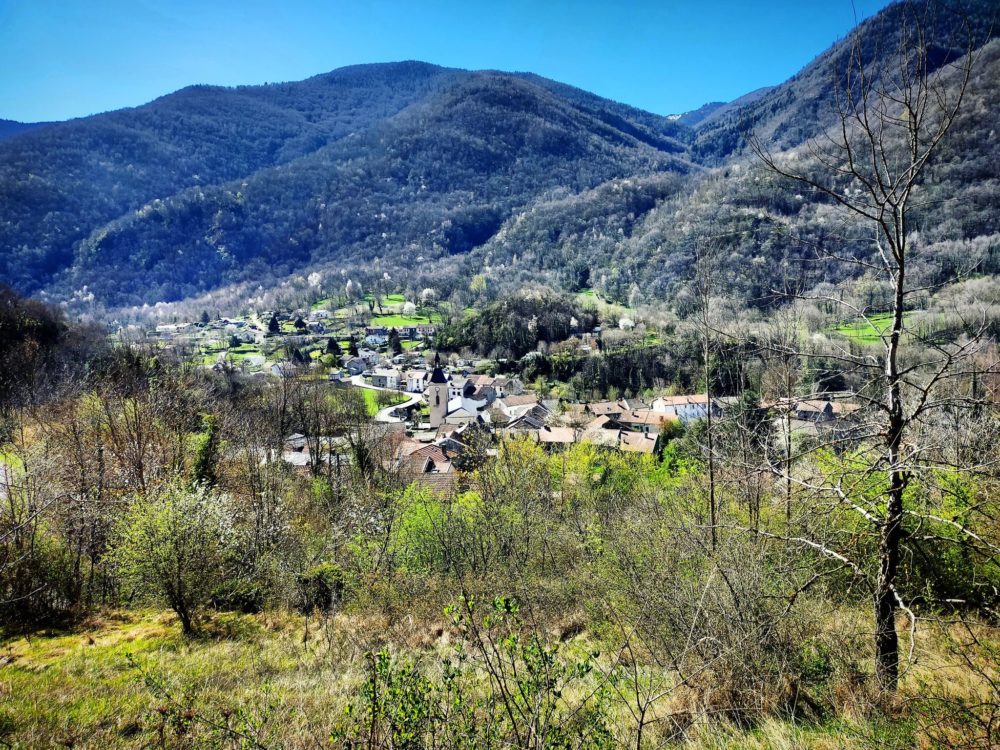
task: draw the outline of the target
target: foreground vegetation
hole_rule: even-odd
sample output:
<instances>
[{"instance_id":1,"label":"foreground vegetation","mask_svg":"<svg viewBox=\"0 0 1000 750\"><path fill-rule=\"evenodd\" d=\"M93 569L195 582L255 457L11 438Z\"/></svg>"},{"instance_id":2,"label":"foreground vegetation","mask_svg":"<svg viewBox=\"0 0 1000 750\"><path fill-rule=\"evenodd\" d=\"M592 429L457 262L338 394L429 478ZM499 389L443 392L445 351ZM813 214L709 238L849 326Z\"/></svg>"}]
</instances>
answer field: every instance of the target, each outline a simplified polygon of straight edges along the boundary
<instances>
[{"instance_id":1,"label":"foreground vegetation","mask_svg":"<svg viewBox=\"0 0 1000 750\"><path fill-rule=\"evenodd\" d=\"M12 747L502 747L788 747L909 748L915 744L987 747L997 740L998 674L996 477L988 470L910 482L922 514L907 520L908 546L897 589L911 609L897 618L904 656L899 689L886 693L874 677L868 581L876 574L875 538L850 509L799 483L788 490L780 472L766 469L773 433L748 390L741 410L714 426L714 454L706 453L705 423L671 433L662 457L616 453L582 443L555 454L517 438L471 440L457 493L437 494L410 483L362 395L309 378L247 379L172 362L164 350L108 349L95 340L87 374L61 378L71 363L37 359L25 372L51 376L12 383L5 406L4 501L0 577L1 739ZM797 470L812 483L853 476L864 454L801 441ZM301 473L279 459L284 440L292 431L304 434L317 458L326 450L316 436L337 436L343 461L314 460ZM996 453L991 408L956 431L951 448L989 458ZM856 502L877 502L877 484L855 486ZM815 548L820 543L848 550L847 564ZM776 382L765 366L753 382ZM73 331L55 319L57 337Z\"/></svg>"},{"instance_id":2,"label":"foreground vegetation","mask_svg":"<svg viewBox=\"0 0 1000 750\"><path fill-rule=\"evenodd\" d=\"M441 718L449 709L453 718L462 708L433 702L447 677L447 662L457 663L456 643L475 649L443 615L418 622L380 611L336 615L317 622L289 613L212 615L199 638L182 638L172 616L144 610L98 615L68 631L51 631L6 640L3 646L5 698L0 713L3 742L15 747L133 747L137 746L328 747L328 738L342 736L369 709L366 688L389 689L378 732L388 729L387 713L393 712L398 745L406 745L402 733L415 730L414 744L425 743L434 726L439 737L445 734ZM923 690L950 680L953 696L971 698L980 687L959 669L939 675L936 666L949 658L947 638L936 632L921 638L927 661L906 678L897 703L885 711L872 706L864 686L840 668L823 677L821 699L829 701L829 713L791 721L763 716L750 727L718 716L708 721L689 690L681 688L659 701L650 716L645 740L652 746L672 737L692 748L744 747L913 748L926 727L910 717L931 706ZM558 659L591 667L587 674L572 677L558 723L565 719L565 709L580 704L590 691L604 683L600 716L591 715L591 744L628 736L636 724L625 701L609 699L623 689L632 667L615 652L589 656L601 644L589 633L559 642ZM474 649L460 669L482 684L489 681ZM863 620L861 612L830 613L828 623ZM849 649L834 644L824 657L839 661ZM942 739L955 741L960 735L942 732Z\"/></svg>"}]
</instances>

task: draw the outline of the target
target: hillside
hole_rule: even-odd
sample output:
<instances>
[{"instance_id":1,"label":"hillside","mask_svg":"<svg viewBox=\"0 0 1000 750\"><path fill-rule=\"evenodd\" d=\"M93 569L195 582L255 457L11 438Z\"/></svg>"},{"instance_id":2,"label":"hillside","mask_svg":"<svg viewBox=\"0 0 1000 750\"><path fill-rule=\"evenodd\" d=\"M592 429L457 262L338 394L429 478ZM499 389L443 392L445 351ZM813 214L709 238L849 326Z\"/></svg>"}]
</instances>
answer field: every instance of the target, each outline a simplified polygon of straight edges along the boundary
<instances>
[{"instance_id":1,"label":"hillside","mask_svg":"<svg viewBox=\"0 0 1000 750\"><path fill-rule=\"evenodd\" d=\"M752 92L724 107L715 109L694 125L697 131L693 146L694 153L704 162L718 164L732 156L747 153L745 135L749 130L779 147L792 148L820 134L831 124L835 105L835 92L841 89L843 73L851 56L852 48L849 37L833 45L790 79L780 85ZM997 6L992 0L954 0L936 7L918 2L896 2L860 25L858 32L863 44L863 59L874 61L869 72L878 76L878 66L892 60L898 49L900 29L918 22L934 42L929 50L927 64L930 71L937 70L960 54L971 40L976 47L984 44L997 33Z\"/></svg>"},{"instance_id":2,"label":"hillside","mask_svg":"<svg viewBox=\"0 0 1000 750\"><path fill-rule=\"evenodd\" d=\"M0 119L0 142L16 135L30 131L50 123L27 123L9 120Z\"/></svg>"},{"instance_id":3,"label":"hillside","mask_svg":"<svg viewBox=\"0 0 1000 750\"><path fill-rule=\"evenodd\" d=\"M349 67L297 83L231 89L201 86L187 88L142 106L62 123L0 144L0 223L5 237L0 262L0 277L29 292L50 286L55 276L71 265L75 246L108 223L128 215L151 200L167 198L188 188L208 186L251 175L266 167L290 161L396 113L453 75L451 71L419 63Z\"/></svg>"},{"instance_id":4,"label":"hillside","mask_svg":"<svg viewBox=\"0 0 1000 750\"><path fill-rule=\"evenodd\" d=\"M27 293L45 292L59 299L87 299L111 307L180 300L246 281L266 289L304 271L349 272L370 285L374 259L395 279L432 275L443 292L467 286L469 277L486 270L500 286L542 278L567 289L595 283L608 298L623 301L629 293L674 302L690 273L691 237L724 229L722 265L731 291L751 303L766 303L775 274L785 273L809 254L801 239L815 245L831 235L821 201L791 192L755 171L744 141L749 129L777 149L793 149L832 124L836 80L851 51L848 39L822 53L791 80L673 118L644 112L535 75L449 69L416 62L355 66L294 83L235 88L192 86L140 107L61 123L0 142L0 279ZM996 48L987 45L980 54L972 99L939 159L923 215L928 241L974 241L995 234L998 151L991 105L999 78ZM866 54L879 61L891 54L901 20L914 6L898 2L865 23ZM944 13L925 20L939 43L928 62L934 69L955 56L963 17ZM994 5L986 0L961 0L975 40L993 34ZM794 271L804 284L830 279L831 269L815 264Z\"/></svg>"},{"instance_id":5,"label":"hillside","mask_svg":"<svg viewBox=\"0 0 1000 750\"><path fill-rule=\"evenodd\" d=\"M59 125L0 148L3 216L11 241L1 262L0 274L28 292L53 287L65 293L86 286L110 305L176 299L240 278L278 278L310 264L369 260L376 255L408 253L416 241L424 255L463 252L487 239L516 206L525 206L550 188L586 189L618 176L663 170L690 171L684 147L665 120L534 76L452 71L414 63L344 69L300 83L243 89L189 88L140 108Z\"/></svg>"},{"instance_id":6,"label":"hillside","mask_svg":"<svg viewBox=\"0 0 1000 750\"><path fill-rule=\"evenodd\" d=\"M359 132L289 163L263 170L244 180L184 191L106 225L79 244L71 276L74 289L86 285L102 298L120 304L149 301L149 296L127 296L129 288L158 299L179 299L228 281L279 277L329 263L365 265L380 256L401 262L421 255L429 259L466 252L490 238L512 211L552 189L584 190L612 178L665 170L690 171L680 147L631 123L629 132L534 84L512 76L474 73L363 132ZM116 265L122 272L108 281L101 270ZM180 260L191 273L177 274Z\"/></svg>"}]
</instances>

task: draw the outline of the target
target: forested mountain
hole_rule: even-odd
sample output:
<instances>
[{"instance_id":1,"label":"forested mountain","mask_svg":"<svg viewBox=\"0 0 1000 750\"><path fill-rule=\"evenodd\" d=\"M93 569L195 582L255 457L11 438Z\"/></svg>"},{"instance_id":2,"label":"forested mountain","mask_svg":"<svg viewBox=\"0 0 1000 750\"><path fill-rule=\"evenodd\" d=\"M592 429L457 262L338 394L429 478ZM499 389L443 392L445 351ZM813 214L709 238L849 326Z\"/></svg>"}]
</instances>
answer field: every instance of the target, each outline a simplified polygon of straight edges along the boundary
<instances>
[{"instance_id":1,"label":"forested mountain","mask_svg":"<svg viewBox=\"0 0 1000 750\"><path fill-rule=\"evenodd\" d=\"M835 44L785 83L753 92L712 113L696 125L693 149L699 158L708 163L720 163L732 155L746 152L746 133L750 131L777 147L792 148L817 135L832 124L835 115L836 93L843 88L843 75L853 51L849 39ZM993 0L953 0L953 2L932 5L921 2L897 2L861 24L858 37L864 43L861 52L864 59L874 61L871 72L877 76L877 67L897 54L900 35L918 22L933 42L929 45L927 67L933 71L956 59L971 42L974 47L983 44L996 32L997 5Z\"/></svg>"},{"instance_id":2,"label":"forested mountain","mask_svg":"<svg viewBox=\"0 0 1000 750\"><path fill-rule=\"evenodd\" d=\"M49 123L27 123L9 120L0 119L0 142L15 135L29 131Z\"/></svg>"},{"instance_id":3,"label":"forested mountain","mask_svg":"<svg viewBox=\"0 0 1000 750\"><path fill-rule=\"evenodd\" d=\"M774 279L831 231L823 225L824 202L788 192L755 170L744 140L750 130L776 148L795 148L830 124L837 76L851 51L847 41L833 46L786 83L674 118L650 114L535 75L447 69L416 62L355 66L299 82L235 88L193 86L139 107L48 126L0 141L0 278L25 292L91 299L112 307L181 299L239 281L273 286L290 275L316 270L370 269L376 257L395 275L432 269L448 285L486 269L501 284L542 277L567 288L596 284L609 297L682 295L695 235L709 227L726 231L719 262L736 292L752 302L766 299ZM968 105L928 189L940 200L926 209L927 241L979 241L992 235L1000 180L993 109L1000 72L996 47L984 47ZM865 23L872 58L890 54L905 4L898 2ZM943 40L930 63L939 67L956 55L961 17L941 13L927 21L934 36ZM968 0L962 4L978 44L992 34L993 2ZM825 268L813 266L800 281L828 280Z\"/></svg>"},{"instance_id":4,"label":"forested mountain","mask_svg":"<svg viewBox=\"0 0 1000 750\"><path fill-rule=\"evenodd\" d=\"M122 304L150 299L179 299L228 281L275 278L328 263L366 265L379 256L402 262L467 252L490 238L513 210L556 188L578 192L616 177L667 170L690 171L682 146L632 121L609 125L615 114L574 104L527 80L507 75L487 73L468 75L388 119L291 162L262 170L247 179L183 191L111 222L79 243L71 276L74 289L86 286L104 299ZM100 268L121 267L115 279L106 279ZM194 272L177 275L179 264Z\"/></svg>"},{"instance_id":5,"label":"forested mountain","mask_svg":"<svg viewBox=\"0 0 1000 750\"><path fill-rule=\"evenodd\" d=\"M0 150L0 226L3 235L0 277L29 292L48 285L73 262L74 248L110 222L126 217L152 199L167 198L188 188L208 186L250 175L266 167L293 160L399 111L452 75L450 71L416 62L396 65L350 67L298 83L232 89L198 86L187 88L143 106L62 123L4 142Z\"/></svg>"}]
</instances>

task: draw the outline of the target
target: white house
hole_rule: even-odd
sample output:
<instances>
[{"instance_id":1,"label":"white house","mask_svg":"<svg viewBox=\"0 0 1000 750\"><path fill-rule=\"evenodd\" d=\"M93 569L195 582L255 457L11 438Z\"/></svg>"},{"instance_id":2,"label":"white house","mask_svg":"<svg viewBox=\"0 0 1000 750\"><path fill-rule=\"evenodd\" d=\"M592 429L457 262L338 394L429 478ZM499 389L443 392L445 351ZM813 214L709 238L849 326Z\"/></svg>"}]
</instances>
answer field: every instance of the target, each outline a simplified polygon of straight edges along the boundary
<instances>
[{"instance_id":1,"label":"white house","mask_svg":"<svg viewBox=\"0 0 1000 750\"><path fill-rule=\"evenodd\" d=\"M412 393L422 393L428 384L429 375L426 371L420 370L411 370L404 373L405 390Z\"/></svg>"},{"instance_id":2,"label":"white house","mask_svg":"<svg viewBox=\"0 0 1000 750\"><path fill-rule=\"evenodd\" d=\"M696 394L667 397L661 397L654 400L651 405L652 411L679 419L682 423L686 423L708 417L708 394ZM713 402L712 414L717 417L721 412L719 406Z\"/></svg>"},{"instance_id":3,"label":"white house","mask_svg":"<svg viewBox=\"0 0 1000 750\"><path fill-rule=\"evenodd\" d=\"M371 349L363 348L359 349L358 356L370 367L380 362L381 356L377 351Z\"/></svg>"},{"instance_id":4,"label":"white house","mask_svg":"<svg viewBox=\"0 0 1000 750\"><path fill-rule=\"evenodd\" d=\"M449 378L449 400L461 397L468 379L464 376L458 375Z\"/></svg>"},{"instance_id":5,"label":"white house","mask_svg":"<svg viewBox=\"0 0 1000 750\"><path fill-rule=\"evenodd\" d=\"M344 365L349 375L354 376L362 374L367 367L367 363L359 357L347 357L344 361Z\"/></svg>"}]
</instances>

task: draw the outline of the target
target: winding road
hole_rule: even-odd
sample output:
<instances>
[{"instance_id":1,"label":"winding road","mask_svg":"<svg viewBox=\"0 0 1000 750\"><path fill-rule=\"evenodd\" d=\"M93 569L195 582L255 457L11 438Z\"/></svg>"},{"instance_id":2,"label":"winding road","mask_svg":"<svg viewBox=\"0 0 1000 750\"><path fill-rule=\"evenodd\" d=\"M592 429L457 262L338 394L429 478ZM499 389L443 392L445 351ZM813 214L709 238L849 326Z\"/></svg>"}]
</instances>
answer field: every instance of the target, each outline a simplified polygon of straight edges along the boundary
<instances>
[{"instance_id":1,"label":"winding road","mask_svg":"<svg viewBox=\"0 0 1000 750\"><path fill-rule=\"evenodd\" d=\"M405 394L409 397L406 401L386 407L378 411L373 419L378 422L392 423L402 421L397 418L390 416L390 413L397 408L406 408L415 405L424 401L422 394L410 393L396 389L382 388L377 387L365 382L363 376L359 375L355 375L350 378L352 385L356 387L396 394Z\"/></svg>"}]
</instances>

